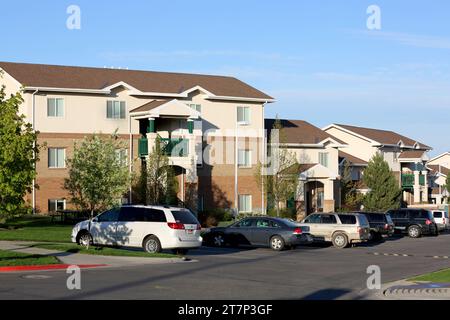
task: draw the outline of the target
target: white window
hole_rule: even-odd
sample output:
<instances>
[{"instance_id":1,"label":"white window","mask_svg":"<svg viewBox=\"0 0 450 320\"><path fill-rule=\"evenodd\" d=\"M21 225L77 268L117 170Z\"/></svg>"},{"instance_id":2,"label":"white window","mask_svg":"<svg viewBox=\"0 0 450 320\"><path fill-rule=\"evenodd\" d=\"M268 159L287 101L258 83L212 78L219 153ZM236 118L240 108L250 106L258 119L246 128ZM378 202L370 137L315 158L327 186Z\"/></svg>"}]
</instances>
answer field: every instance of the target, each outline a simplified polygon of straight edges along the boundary
<instances>
[{"instance_id":1,"label":"white window","mask_svg":"<svg viewBox=\"0 0 450 320\"><path fill-rule=\"evenodd\" d=\"M128 161L128 156L127 149L117 149L115 150L116 154L117 161L118 161L120 165L125 166L127 165Z\"/></svg>"},{"instance_id":2,"label":"white window","mask_svg":"<svg viewBox=\"0 0 450 320\"><path fill-rule=\"evenodd\" d=\"M238 166L241 167L251 167L251 151L249 150L238 150Z\"/></svg>"},{"instance_id":3,"label":"white window","mask_svg":"<svg viewBox=\"0 0 450 320\"><path fill-rule=\"evenodd\" d=\"M64 99L60 98L48 98L47 101L47 116L50 117L64 117Z\"/></svg>"},{"instance_id":4,"label":"white window","mask_svg":"<svg viewBox=\"0 0 450 320\"><path fill-rule=\"evenodd\" d=\"M66 206L66 201L61 199L49 199L48 202L48 212L54 212L58 211L65 210Z\"/></svg>"},{"instance_id":5,"label":"white window","mask_svg":"<svg viewBox=\"0 0 450 320\"><path fill-rule=\"evenodd\" d=\"M200 113L201 113L202 108L201 104L188 104L189 107L195 110Z\"/></svg>"},{"instance_id":6,"label":"white window","mask_svg":"<svg viewBox=\"0 0 450 320\"><path fill-rule=\"evenodd\" d=\"M238 209L239 213L248 213L252 212L252 196L250 195L239 195L238 202Z\"/></svg>"},{"instance_id":7,"label":"white window","mask_svg":"<svg viewBox=\"0 0 450 320\"><path fill-rule=\"evenodd\" d=\"M238 124L245 125L251 124L250 123L250 108L248 107L244 107L238 106L237 109L237 120Z\"/></svg>"},{"instance_id":8,"label":"white window","mask_svg":"<svg viewBox=\"0 0 450 320\"><path fill-rule=\"evenodd\" d=\"M327 153L321 153L323 152L319 153L319 163L324 166L327 167L328 167L329 163L329 154Z\"/></svg>"},{"instance_id":9,"label":"white window","mask_svg":"<svg viewBox=\"0 0 450 320\"><path fill-rule=\"evenodd\" d=\"M48 167L51 168L65 168L65 149L63 148L49 148L48 151Z\"/></svg>"},{"instance_id":10,"label":"white window","mask_svg":"<svg viewBox=\"0 0 450 320\"><path fill-rule=\"evenodd\" d=\"M126 111L126 105L125 101L107 101L107 118L110 119L125 119L126 117L125 113L126 115L125 109Z\"/></svg>"}]
</instances>

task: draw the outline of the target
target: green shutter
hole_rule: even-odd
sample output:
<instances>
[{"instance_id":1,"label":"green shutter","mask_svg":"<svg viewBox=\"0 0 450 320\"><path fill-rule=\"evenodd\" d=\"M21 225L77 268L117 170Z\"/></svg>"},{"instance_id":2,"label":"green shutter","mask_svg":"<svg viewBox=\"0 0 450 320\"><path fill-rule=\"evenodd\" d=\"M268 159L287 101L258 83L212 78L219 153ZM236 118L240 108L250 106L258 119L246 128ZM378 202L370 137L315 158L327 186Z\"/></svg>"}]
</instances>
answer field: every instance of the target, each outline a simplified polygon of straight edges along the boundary
<instances>
[{"instance_id":1,"label":"green shutter","mask_svg":"<svg viewBox=\"0 0 450 320\"><path fill-rule=\"evenodd\" d=\"M121 119L125 119L126 117L125 112L126 114L126 105L124 101L121 101L120 104L120 117Z\"/></svg>"},{"instance_id":2,"label":"green shutter","mask_svg":"<svg viewBox=\"0 0 450 320\"><path fill-rule=\"evenodd\" d=\"M193 134L194 128L194 121L190 120L188 120L187 124L189 133L192 134Z\"/></svg>"},{"instance_id":3,"label":"green shutter","mask_svg":"<svg viewBox=\"0 0 450 320\"><path fill-rule=\"evenodd\" d=\"M112 118L113 108L113 102L111 101L107 101L107 118L110 119Z\"/></svg>"}]
</instances>

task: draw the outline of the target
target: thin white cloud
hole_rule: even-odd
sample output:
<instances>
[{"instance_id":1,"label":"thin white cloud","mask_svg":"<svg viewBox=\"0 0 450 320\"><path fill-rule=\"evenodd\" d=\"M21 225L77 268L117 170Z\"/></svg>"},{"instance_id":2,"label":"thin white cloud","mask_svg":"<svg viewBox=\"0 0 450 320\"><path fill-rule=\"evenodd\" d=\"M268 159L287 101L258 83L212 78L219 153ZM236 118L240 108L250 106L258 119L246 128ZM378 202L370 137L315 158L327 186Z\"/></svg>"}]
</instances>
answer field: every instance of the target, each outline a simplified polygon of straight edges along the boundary
<instances>
[{"instance_id":1,"label":"thin white cloud","mask_svg":"<svg viewBox=\"0 0 450 320\"><path fill-rule=\"evenodd\" d=\"M396 32L370 31L350 31L354 34L367 36L378 39L385 40L398 43L403 45L417 47L425 48L442 49L450 49L450 38L444 37L425 35L412 34L406 33Z\"/></svg>"}]
</instances>

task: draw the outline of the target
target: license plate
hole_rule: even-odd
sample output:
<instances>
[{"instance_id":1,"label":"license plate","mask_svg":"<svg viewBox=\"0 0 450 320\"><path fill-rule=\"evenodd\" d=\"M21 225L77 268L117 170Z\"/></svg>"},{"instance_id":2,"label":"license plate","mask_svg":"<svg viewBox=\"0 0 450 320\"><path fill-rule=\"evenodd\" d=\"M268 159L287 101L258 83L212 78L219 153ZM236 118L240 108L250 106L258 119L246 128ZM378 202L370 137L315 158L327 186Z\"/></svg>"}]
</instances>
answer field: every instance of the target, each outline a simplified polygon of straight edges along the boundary
<instances>
[{"instance_id":1,"label":"license plate","mask_svg":"<svg viewBox=\"0 0 450 320\"><path fill-rule=\"evenodd\" d=\"M186 232L188 234L193 234L193 230L191 229L187 229Z\"/></svg>"}]
</instances>

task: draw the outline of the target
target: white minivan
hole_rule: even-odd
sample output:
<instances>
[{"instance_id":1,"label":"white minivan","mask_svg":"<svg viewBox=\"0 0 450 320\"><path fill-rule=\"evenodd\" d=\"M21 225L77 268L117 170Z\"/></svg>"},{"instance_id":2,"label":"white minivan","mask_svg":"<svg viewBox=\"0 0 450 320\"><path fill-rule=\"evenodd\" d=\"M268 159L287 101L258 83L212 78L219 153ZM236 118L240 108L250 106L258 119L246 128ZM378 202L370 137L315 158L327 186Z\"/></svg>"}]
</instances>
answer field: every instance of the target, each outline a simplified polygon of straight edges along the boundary
<instances>
[{"instance_id":1,"label":"white minivan","mask_svg":"<svg viewBox=\"0 0 450 320\"><path fill-rule=\"evenodd\" d=\"M439 229L439 231L441 231L449 229L449 216L447 212L446 211L436 210L434 211L433 212L433 216L436 223Z\"/></svg>"},{"instance_id":2,"label":"white minivan","mask_svg":"<svg viewBox=\"0 0 450 320\"><path fill-rule=\"evenodd\" d=\"M93 219L84 221L77 224L72 231L72 242L85 246L90 244L103 245L109 245L131 247L141 247L146 251L150 253L157 253L164 249L171 249L178 253L186 253L188 249L198 248L202 245L201 226L196 218L189 209L165 206L152 206L128 205L109 210L100 214Z\"/></svg>"}]
</instances>

